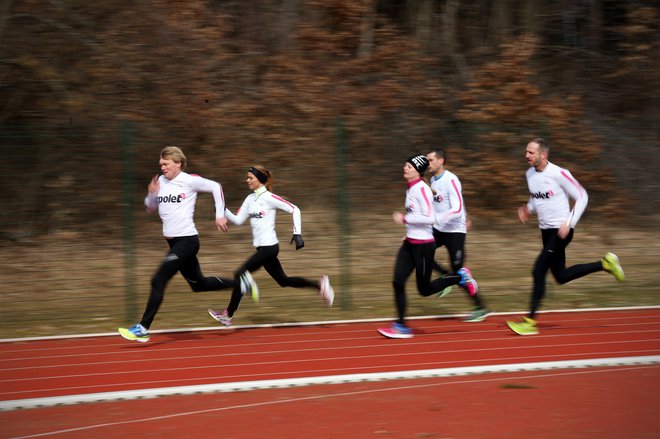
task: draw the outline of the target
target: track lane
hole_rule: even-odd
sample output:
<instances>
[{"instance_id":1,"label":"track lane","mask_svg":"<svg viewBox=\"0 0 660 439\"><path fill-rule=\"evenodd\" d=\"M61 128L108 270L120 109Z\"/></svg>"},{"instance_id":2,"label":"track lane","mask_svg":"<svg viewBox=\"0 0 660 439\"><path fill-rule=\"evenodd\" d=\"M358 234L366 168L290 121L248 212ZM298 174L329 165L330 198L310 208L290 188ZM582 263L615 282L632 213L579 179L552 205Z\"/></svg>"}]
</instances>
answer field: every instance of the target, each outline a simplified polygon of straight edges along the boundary
<instances>
[{"instance_id":1,"label":"track lane","mask_svg":"<svg viewBox=\"0 0 660 439\"><path fill-rule=\"evenodd\" d=\"M573 313L544 314L541 319L541 335L532 337L514 336L503 324L508 317L494 316L481 323L466 324L456 319L418 319L410 322L417 336L409 340L389 340L381 337L374 331L380 324L375 322L291 327L244 329L154 334L149 344L128 343L118 337L107 337L22 341L0 344L0 401L113 391L228 382L440 368L461 366L655 355L660 354L660 309L645 309Z\"/></svg>"},{"instance_id":2,"label":"track lane","mask_svg":"<svg viewBox=\"0 0 660 439\"><path fill-rule=\"evenodd\" d=\"M116 401L80 406L66 405L0 413L0 431L12 438L53 437L80 438L159 437L163 434L173 437L197 437L221 432L223 437L260 438L266 437L294 439L348 437L444 437L507 439L513 437L528 436L531 430L538 439L582 439L586 438L613 439L625 437L656 439L660 434L656 411L660 400L660 365L649 365L568 370L548 370L408 380L381 381L260 390L247 392L182 395L153 399Z\"/></svg>"}]
</instances>

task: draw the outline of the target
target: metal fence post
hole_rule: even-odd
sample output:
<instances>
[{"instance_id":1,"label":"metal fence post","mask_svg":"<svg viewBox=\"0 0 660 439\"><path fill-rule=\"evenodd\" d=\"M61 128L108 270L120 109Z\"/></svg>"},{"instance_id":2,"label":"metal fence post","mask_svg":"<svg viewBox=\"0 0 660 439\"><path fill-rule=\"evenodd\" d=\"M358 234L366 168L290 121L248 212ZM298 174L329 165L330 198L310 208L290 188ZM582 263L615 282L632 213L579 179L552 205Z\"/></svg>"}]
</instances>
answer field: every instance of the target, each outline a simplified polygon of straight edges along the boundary
<instances>
[{"instance_id":1,"label":"metal fence post","mask_svg":"<svg viewBox=\"0 0 660 439\"><path fill-rule=\"evenodd\" d=\"M122 198L122 222L123 238L124 260L125 317L127 322L131 322L137 318L137 294L136 285L134 239L134 213L133 196L134 190L132 182L133 174L133 169L132 132L133 128L131 122L124 122L121 127L121 140L120 144L121 152L121 176Z\"/></svg>"},{"instance_id":2,"label":"metal fence post","mask_svg":"<svg viewBox=\"0 0 660 439\"><path fill-rule=\"evenodd\" d=\"M348 310L352 307L351 286L350 237L351 230L350 227L350 213L349 198L348 177L346 167L346 158L348 147L348 142L347 135L343 119L338 117L336 126L337 134L336 159L336 165L338 216L338 222L340 234L339 241L340 275L340 283L341 287L340 296L340 305L342 310Z\"/></svg>"}]
</instances>

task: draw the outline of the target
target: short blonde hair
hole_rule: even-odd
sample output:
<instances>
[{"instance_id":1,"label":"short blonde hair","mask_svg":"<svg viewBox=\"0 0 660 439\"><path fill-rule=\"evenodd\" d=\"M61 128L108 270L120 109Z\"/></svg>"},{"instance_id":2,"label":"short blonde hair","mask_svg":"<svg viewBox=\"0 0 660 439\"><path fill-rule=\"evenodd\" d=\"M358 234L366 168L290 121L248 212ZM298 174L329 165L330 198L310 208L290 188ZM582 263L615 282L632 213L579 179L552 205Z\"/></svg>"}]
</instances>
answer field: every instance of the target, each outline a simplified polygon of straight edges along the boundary
<instances>
[{"instance_id":1,"label":"short blonde hair","mask_svg":"<svg viewBox=\"0 0 660 439\"><path fill-rule=\"evenodd\" d=\"M187 162L186 157L183 152L179 147L175 146L166 146L161 150L160 156L162 159L171 160L175 162L181 164L181 170L184 170Z\"/></svg>"}]
</instances>

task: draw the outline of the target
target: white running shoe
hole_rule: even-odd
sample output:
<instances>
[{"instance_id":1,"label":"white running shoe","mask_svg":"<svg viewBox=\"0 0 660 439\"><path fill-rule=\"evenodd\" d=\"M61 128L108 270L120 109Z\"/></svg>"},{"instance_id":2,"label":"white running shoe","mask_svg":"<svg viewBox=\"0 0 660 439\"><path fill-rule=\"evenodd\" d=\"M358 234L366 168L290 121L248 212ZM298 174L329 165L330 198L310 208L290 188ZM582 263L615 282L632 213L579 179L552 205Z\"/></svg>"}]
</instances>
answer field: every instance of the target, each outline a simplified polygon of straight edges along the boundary
<instances>
[{"instance_id":1,"label":"white running shoe","mask_svg":"<svg viewBox=\"0 0 660 439\"><path fill-rule=\"evenodd\" d=\"M231 326L232 324L233 317L230 317L226 309L221 312L218 312L212 309L208 309L208 312L211 317L217 321L225 326Z\"/></svg>"},{"instance_id":2,"label":"white running shoe","mask_svg":"<svg viewBox=\"0 0 660 439\"><path fill-rule=\"evenodd\" d=\"M320 289L319 294L325 301L329 308L332 307L334 300L334 291L329 281L329 277L327 275L323 275L320 280Z\"/></svg>"},{"instance_id":3,"label":"white running shoe","mask_svg":"<svg viewBox=\"0 0 660 439\"><path fill-rule=\"evenodd\" d=\"M406 326L397 322L393 322L390 327L378 328L378 332L382 335L387 338L400 339L406 339L414 337L412 330Z\"/></svg>"}]
</instances>

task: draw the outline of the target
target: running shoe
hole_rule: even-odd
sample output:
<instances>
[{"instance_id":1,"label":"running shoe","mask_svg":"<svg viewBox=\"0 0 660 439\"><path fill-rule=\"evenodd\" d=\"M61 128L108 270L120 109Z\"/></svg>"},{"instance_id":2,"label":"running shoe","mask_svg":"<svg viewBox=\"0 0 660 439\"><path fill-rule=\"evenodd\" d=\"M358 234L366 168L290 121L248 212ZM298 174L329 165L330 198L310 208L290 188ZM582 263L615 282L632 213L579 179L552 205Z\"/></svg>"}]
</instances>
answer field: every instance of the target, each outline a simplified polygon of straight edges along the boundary
<instances>
[{"instance_id":1,"label":"running shoe","mask_svg":"<svg viewBox=\"0 0 660 439\"><path fill-rule=\"evenodd\" d=\"M470 269L466 267L464 267L458 270L458 274L461 276L461 280L458 285L466 289L471 296L475 296L478 291L478 284L472 276Z\"/></svg>"},{"instance_id":2,"label":"running shoe","mask_svg":"<svg viewBox=\"0 0 660 439\"><path fill-rule=\"evenodd\" d=\"M407 327L403 324L394 321L390 327L384 328L379 328L378 331L380 334L388 338L400 339L411 338L413 337L413 331Z\"/></svg>"},{"instance_id":3,"label":"running shoe","mask_svg":"<svg viewBox=\"0 0 660 439\"><path fill-rule=\"evenodd\" d=\"M233 317L228 316L228 312L226 309L221 312L218 312L212 309L208 309L208 312L211 317L223 325L228 327L232 325L232 323Z\"/></svg>"},{"instance_id":4,"label":"running shoe","mask_svg":"<svg viewBox=\"0 0 660 439\"><path fill-rule=\"evenodd\" d=\"M507 326L514 332L519 335L534 335L539 334L537 324L535 320L528 317L523 317L520 322L507 321Z\"/></svg>"},{"instance_id":5,"label":"running shoe","mask_svg":"<svg viewBox=\"0 0 660 439\"><path fill-rule=\"evenodd\" d=\"M446 296L452 291L453 287L454 286L450 285L442 290L443 291L438 292L436 295L437 298L442 298Z\"/></svg>"},{"instance_id":6,"label":"running shoe","mask_svg":"<svg viewBox=\"0 0 660 439\"><path fill-rule=\"evenodd\" d=\"M149 334L147 329L143 327L140 323L134 325L129 328L118 328L119 334L124 338L128 340L140 342L148 342L150 338Z\"/></svg>"},{"instance_id":7,"label":"running shoe","mask_svg":"<svg viewBox=\"0 0 660 439\"><path fill-rule=\"evenodd\" d=\"M465 322L480 322L484 320L491 312L488 310L484 308L476 308L473 313L472 313L463 320Z\"/></svg>"},{"instance_id":8,"label":"running shoe","mask_svg":"<svg viewBox=\"0 0 660 439\"><path fill-rule=\"evenodd\" d=\"M252 276L249 271L246 271L240 275L241 283L246 286L246 292L249 292L254 302L258 303L260 298L260 291L258 286L256 282Z\"/></svg>"},{"instance_id":9,"label":"running shoe","mask_svg":"<svg viewBox=\"0 0 660 439\"><path fill-rule=\"evenodd\" d=\"M625 279L625 275L623 270L620 264L619 259L614 253L608 252L601 261L602 266L604 270L612 274L617 280L621 282Z\"/></svg>"},{"instance_id":10,"label":"running shoe","mask_svg":"<svg viewBox=\"0 0 660 439\"><path fill-rule=\"evenodd\" d=\"M332 307L334 299L334 291L329 281L329 277L327 275L323 275L320 280L320 288L319 292L320 296L324 299L329 308Z\"/></svg>"},{"instance_id":11,"label":"running shoe","mask_svg":"<svg viewBox=\"0 0 660 439\"><path fill-rule=\"evenodd\" d=\"M248 286L244 280L244 278L242 275L239 277L239 281L241 296L243 296L247 293L248 287Z\"/></svg>"}]
</instances>

